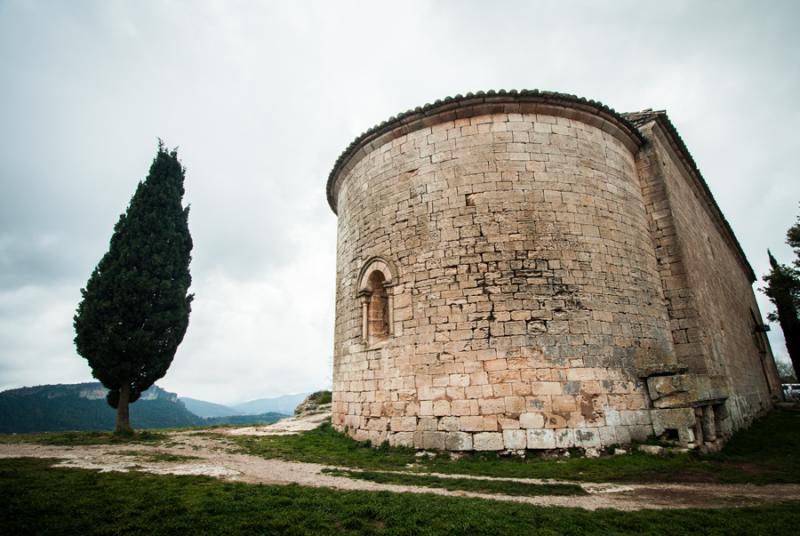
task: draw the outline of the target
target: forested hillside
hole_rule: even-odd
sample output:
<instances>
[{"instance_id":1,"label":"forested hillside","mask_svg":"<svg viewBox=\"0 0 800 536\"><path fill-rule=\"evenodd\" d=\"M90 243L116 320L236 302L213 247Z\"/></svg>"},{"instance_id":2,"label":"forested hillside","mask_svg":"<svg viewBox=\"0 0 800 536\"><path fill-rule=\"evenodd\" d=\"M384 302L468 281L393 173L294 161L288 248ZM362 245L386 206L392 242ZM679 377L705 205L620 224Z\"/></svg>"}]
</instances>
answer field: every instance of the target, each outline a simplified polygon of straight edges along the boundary
<instances>
[{"instance_id":1,"label":"forested hillside","mask_svg":"<svg viewBox=\"0 0 800 536\"><path fill-rule=\"evenodd\" d=\"M113 430L117 413L105 401L106 389L98 382L66 385L47 385L14 389L0 393L0 433L19 433L78 430ZM134 428L165 428L230 424L264 424L276 421L284 415L276 413L228 416L205 419L190 412L175 394L154 386L142 394L141 399L131 405L131 422Z\"/></svg>"}]
</instances>

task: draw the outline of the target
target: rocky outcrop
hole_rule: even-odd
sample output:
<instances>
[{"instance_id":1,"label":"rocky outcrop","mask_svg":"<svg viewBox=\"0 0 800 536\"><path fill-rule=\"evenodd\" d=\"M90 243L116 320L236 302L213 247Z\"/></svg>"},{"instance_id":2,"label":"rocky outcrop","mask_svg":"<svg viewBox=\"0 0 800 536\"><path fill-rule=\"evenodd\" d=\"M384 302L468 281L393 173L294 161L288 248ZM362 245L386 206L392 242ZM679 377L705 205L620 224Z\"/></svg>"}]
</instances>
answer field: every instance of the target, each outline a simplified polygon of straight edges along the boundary
<instances>
[{"instance_id":1,"label":"rocky outcrop","mask_svg":"<svg viewBox=\"0 0 800 536\"><path fill-rule=\"evenodd\" d=\"M313 393L304 399L296 408L294 412L295 416L301 416L322 413L331 411L331 391L325 391L327 390Z\"/></svg>"}]
</instances>

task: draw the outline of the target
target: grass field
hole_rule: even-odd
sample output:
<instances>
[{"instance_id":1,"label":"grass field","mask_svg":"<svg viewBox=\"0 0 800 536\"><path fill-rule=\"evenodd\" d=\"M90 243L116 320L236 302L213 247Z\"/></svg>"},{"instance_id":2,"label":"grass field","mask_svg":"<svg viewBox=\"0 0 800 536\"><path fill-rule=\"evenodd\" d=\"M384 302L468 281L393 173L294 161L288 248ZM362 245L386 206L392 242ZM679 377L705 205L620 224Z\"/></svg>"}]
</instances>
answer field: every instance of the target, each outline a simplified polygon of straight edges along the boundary
<instances>
[{"instance_id":1,"label":"grass field","mask_svg":"<svg viewBox=\"0 0 800 536\"><path fill-rule=\"evenodd\" d=\"M554 459L531 455L524 459L492 453L472 453L453 461L444 453L431 458L416 456L416 450L383 446L374 448L367 443L361 443L335 431L329 424L323 424L320 428L294 436L232 437L243 452L262 457L309 462L380 472L401 470L419 472L457 473L508 478L534 478L602 482L701 482L724 483L800 483L800 412L776 411L754 423L749 429L737 433L720 453L705 455L694 453L654 456L635 452L620 456L605 456L595 459L576 457ZM108 432L70 432L10 435L0 435L0 443L31 443L62 446L75 446L99 444L141 444L169 446L171 439L167 431L140 431L132 436L120 437ZM214 433L197 431L192 433L210 435Z\"/></svg>"},{"instance_id":2,"label":"grass field","mask_svg":"<svg viewBox=\"0 0 800 536\"><path fill-rule=\"evenodd\" d=\"M549 478L562 480L624 482L647 481L739 483L799 483L800 477L800 412L777 411L754 423L749 429L736 434L720 453L704 455L694 453L654 456L635 452L620 456L606 456L594 459L576 457L555 459L533 456L523 459L490 453L474 453L453 461L445 454L433 458L417 457L414 450L383 446L376 449L365 443L359 443L336 431L328 424L309 432L294 436L266 437L238 437L234 439L243 451L258 456L356 468L375 471L404 470L453 474L457 473L500 477Z\"/></svg>"},{"instance_id":3,"label":"grass field","mask_svg":"<svg viewBox=\"0 0 800 536\"><path fill-rule=\"evenodd\" d=\"M89 431L77 432L59 432L24 434L0 434L0 443L28 443L57 446L75 446L108 444L112 445L119 444L158 444L169 440L169 436L163 431L143 430L130 435L118 435L111 432Z\"/></svg>"},{"instance_id":4,"label":"grass field","mask_svg":"<svg viewBox=\"0 0 800 536\"><path fill-rule=\"evenodd\" d=\"M615 535L620 534L643 535L771 535L795 533L800 519L800 503L789 503L757 508L622 512L607 510L593 512L566 508L550 508L475 499L443 497L425 494L403 494L345 491L295 486L268 486L224 482L209 477L181 476L157 476L140 473L99 473L85 470L48 468L50 461L38 459L0 459L0 517L4 534L77 534L81 535L130 534L169 535L190 533L194 535L283 534L301 535L340 534L435 535Z\"/></svg>"},{"instance_id":5,"label":"grass field","mask_svg":"<svg viewBox=\"0 0 800 536\"><path fill-rule=\"evenodd\" d=\"M533 496L552 495L565 496L588 495L581 486L574 484L552 483L526 483L509 480L493 480L466 478L444 478L431 475L387 472L363 471L351 471L339 469L323 469L323 473L379 483L395 484L447 489L453 491L466 491L493 494L500 494L522 496Z\"/></svg>"}]
</instances>

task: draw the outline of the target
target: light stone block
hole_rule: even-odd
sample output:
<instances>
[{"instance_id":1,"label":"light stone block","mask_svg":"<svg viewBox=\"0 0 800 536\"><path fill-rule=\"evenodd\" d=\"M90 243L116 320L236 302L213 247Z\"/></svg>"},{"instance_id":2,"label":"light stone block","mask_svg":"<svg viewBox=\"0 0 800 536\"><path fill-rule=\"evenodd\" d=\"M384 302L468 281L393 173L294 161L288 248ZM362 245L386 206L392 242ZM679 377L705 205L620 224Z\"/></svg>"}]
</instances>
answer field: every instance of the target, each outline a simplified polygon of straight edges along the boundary
<instances>
[{"instance_id":1,"label":"light stone block","mask_svg":"<svg viewBox=\"0 0 800 536\"><path fill-rule=\"evenodd\" d=\"M414 448L414 432L398 432L396 433L390 433L388 436L388 442L390 446L395 447L401 447Z\"/></svg>"},{"instance_id":2,"label":"light stone block","mask_svg":"<svg viewBox=\"0 0 800 536\"><path fill-rule=\"evenodd\" d=\"M526 431L527 445L527 449L552 449L556 448L555 431L552 429L530 429Z\"/></svg>"},{"instance_id":3,"label":"light stone block","mask_svg":"<svg viewBox=\"0 0 800 536\"><path fill-rule=\"evenodd\" d=\"M391 431L396 432L414 432L417 428L417 421L416 417L393 417L390 421L390 427Z\"/></svg>"},{"instance_id":4,"label":"light stone block","mask_svg":"<svg viewBox=\"0 0 800 536\"><path fill-rule=\"evenodd\" d=\"M481 451L495 451L504 449L503 434L496 432L480 432L473 435L473 444L474 450Z\"/></svg>"},{"instance_id":5,"label":"light stone block","mask_svg":"<svg viewBox=\"0 0 800 536\"><path fill-rule=\"evenodd\" d=\"M503 430L503 441L506 449L515 450L522 450L526 448L527 445L526 430Z\"/></svg>"},{"instance_id":6,"label":"light stone block","mask_svg":"<svg viewBox=\"0 0 800 536\"><path fill-rule=\"evenodd\" d=\"M445 439L445 449L452 451L468 451L473 450L473 438L472 434L461 432L447 432Z\"/></svg>"},{"instance_id":7,"label":"light stone block","mask_svg":"<svg viewBox=\"0 0 800 536\"><path fill-rule=\"evenodd\" d=\"M446 431L450 432L459 431L460 427L460 422L458 417L449 416L447 417L443 417L439 420L438 429L441 431Z\"/></svg>"},{"instance_id":8,"label":"light stone block","mask_svg":"<svg viewBox=\"0 0 800 536\"><path fill-rule=\"evenodd\" d=\"M574 431L571 429L556 429L555 434L556 448L570 448L576 446L575 443Z\"/></svg>"},{"instance_id":9,"label":"light stone block","mask_svg":"<svg viewBox=\"0 0 800 536\"><path fill-rule=\"evenodd\" d=\"M528 429L538 429L544 427L544 416L540 413L525 412L520 414L519 419L520 427Z\"/></svg>"},{"instance_id":10,"label":"light stone block","mask_svg":"<svg viewBox=\"0 0 800 536\"><path fill-rule=\"evenodd\" d=\"M435 432L430 431L422 432L422 448L426 449L445 450L445 441L446 433L437 431Z\"/></svg>"}]
</instances>

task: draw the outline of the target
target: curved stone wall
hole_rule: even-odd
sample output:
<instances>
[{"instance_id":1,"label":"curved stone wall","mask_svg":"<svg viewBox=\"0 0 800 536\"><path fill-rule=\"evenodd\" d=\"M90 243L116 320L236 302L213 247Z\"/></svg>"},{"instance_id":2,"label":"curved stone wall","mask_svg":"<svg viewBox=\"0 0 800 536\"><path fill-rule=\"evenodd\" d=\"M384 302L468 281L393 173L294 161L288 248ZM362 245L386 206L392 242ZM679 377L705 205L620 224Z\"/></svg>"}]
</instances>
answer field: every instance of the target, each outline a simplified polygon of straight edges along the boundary
<instances>
[{"instance_id":1,"label":"curved stone wall","mask_svg":"<svg viewBox=\"0 0 800 536\"><path fill-rule=\"evenodd\" d=\"M652 434L646 389L635 370L674 359L673 344L634 156L642 140L636 131L607 108L580 100L509 97L460 101L407 116L360 138L339 161L329 184L329 199L338 216L337 287L333 390L333 425L359 439L424 448L463 450L590 447L623 443Z\"/></svg>"}]
</instances>

